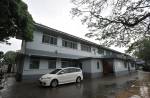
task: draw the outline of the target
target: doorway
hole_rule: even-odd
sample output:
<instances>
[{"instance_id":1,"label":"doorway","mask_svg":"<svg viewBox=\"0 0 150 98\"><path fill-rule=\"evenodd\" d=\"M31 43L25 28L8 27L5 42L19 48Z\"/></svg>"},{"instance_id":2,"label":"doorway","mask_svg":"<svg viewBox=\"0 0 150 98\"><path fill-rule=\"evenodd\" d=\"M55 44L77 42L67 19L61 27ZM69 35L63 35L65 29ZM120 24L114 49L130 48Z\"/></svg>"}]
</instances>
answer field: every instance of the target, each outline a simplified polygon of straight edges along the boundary
<instances>
[{"instance_id":1,"label":"doorway","mask_svg":"<svg viewBox=\"0 0 150 98\"><path fill-rule=\"evenodd\" d=\"M114 74L113 61L112 59L106 59L108 60L104 59L103 62L103 75L105 76L109 75L113 75Z\"/></svg>"}]
</instances>

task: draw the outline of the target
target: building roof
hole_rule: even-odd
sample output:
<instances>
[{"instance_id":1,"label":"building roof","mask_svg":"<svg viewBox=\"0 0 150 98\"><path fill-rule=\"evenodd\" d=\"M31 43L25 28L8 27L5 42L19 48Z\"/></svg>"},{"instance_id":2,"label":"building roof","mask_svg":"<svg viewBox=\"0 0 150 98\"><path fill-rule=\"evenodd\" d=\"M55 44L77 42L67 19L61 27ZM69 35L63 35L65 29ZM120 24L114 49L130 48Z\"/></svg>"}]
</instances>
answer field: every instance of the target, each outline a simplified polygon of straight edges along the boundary
<instances>
[{"instance_id":1,"label":"building roof","mask_svg":"<svg viewBox=\"0 0 150 98\"><path fill-rule=\"evenodd\" d=\"M107 50L120 54L125 54L118 51L108 48L103 46L90 41L84 39L79 37L77 37L73 35L60 31L53 28L51 28L47 26L37 23L35 23L35 25L39 30L39 28L48 30L53 31L56 33L66 36L77 39L79 41L85 42L85 43L93 45L97 47L103 48L103 49Z\"/></svg>"}]
</instances>

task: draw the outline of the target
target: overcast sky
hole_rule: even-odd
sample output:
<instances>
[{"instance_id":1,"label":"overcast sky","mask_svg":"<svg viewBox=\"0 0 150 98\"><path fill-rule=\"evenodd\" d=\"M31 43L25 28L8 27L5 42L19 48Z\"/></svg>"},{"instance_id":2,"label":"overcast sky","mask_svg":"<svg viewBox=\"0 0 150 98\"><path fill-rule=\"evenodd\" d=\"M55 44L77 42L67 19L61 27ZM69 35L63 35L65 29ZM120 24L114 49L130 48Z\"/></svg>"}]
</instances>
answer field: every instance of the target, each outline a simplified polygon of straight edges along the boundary
<instances>
[{"instance_id":1,"label":"overcast sky","mask_svg":"<svg viewBox=\"0 0 150 98\"><path fill-rule=\"evenodd\" d=\"M90 39L84 36L88 30L87 30L85 25L82 25L79 18L72 18L72 14L71 16L70 11L73 6L73 3L72 5L71 0L22 0L27 3L28 7L28 9L33 18L35 22L40 23L44 25L48 26L52 28L57 29L76 36L89 40L93 42L98 43L98 41L93 40L95 39ZM20 49L21 47L21 41L13 38L14 39L10 39L11 45L0 44L0 51L4 51L5 52L11 50L15 51ZM110 47L121 52L124 52L124 48L114 47Z\"/></svg>"}]
</instances>

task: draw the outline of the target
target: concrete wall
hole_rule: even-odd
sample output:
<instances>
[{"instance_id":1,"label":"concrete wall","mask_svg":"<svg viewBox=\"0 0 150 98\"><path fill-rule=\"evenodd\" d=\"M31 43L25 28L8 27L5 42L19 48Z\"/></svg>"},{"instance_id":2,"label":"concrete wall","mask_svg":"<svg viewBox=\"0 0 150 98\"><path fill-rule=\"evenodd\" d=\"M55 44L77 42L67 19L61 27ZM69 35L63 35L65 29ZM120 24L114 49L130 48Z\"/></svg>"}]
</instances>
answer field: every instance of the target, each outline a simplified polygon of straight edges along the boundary
<instances>
[{"instance_id":1,"label":"concrete wall","mask_svg":"<svg viewBox=\"0 0 150 98\"><path fill-rule=\"evenodd\" d=\"M83 73L91 73L91 69L92 71L91 66L91 60L85 60L83 61L82 62L82 69Z\"/></svg>"},{"instance_id":2,"label":"concrete wall","mask_svg":"<svg viewBox=\"0 0 150 98\"><path fill-rule=\"evenodd\" d=\"M92 76L93 78L102 77L103 72L103 68L102 61L98 59L92 59L91 62L91 70ZM97 63L99 63L99 67L98 69Z\"/></svg>"},{"instance_id":3,"label":"concrete wall","mask_svg":"<svg viewBox=\"0 0 150 98\"><path fill-rule=\"evenodd\" d=\"M115 58L114 62L115 72L121 71L125 71L129 69L127 68L125 68L124 61L122 60L116 60Z\"/></svg>"},{"instance_id":4,"label":"concrete wall","mask_svg":"<svg viewBox=\"0 0 150 98\"><path fill-rule=\"evenodd\" d=\"M42 42L43 33L39 31L35 31L33 34L34 37L32 42L27 42L26 47L26 48L36 50L40 50L44 51L53 52L58 51L56 52L61 53L75 55L87 57L99 57L103 55L98 54L97 51L98 51L96 47L90 47L93 49L91 49L92 51L91 52L81 51L81 46L80 42L77 42L78 49L73 49L65 47L62 46L62 38L60 37L57 38L57 45L54 45L43 43ZM95 48L96 52L95 54L93 50L94 50Z\"/></svg>"},{"instance_id":5,"label":"concrete wall","mask_svg":"<svg viewBox=\"0 0 150 98\"><path fill-rule=\"evenodd\" d=\"M129 64L131 72L134 72L135 70L135 63L134 66L133 68L131 64L133 63L129 62Z\"/></svg>"},{"instance_id":6,"label":"concrete wall","mask_svg":"<svg viewBox=\"0 0 150 98\"><path fill-rule=\"evenodd\" d=\"M128 74L128 67L125 67L124 62L123 60L115 59L114 62L114 71L116 76L120 76L123 75Z\"/></svg>"},{"instance_id":7,"label":"concrete wall","mask_svg":"<svg viewBox=\"0 0 150 98\"><path fill-rule=\"evenodd\" d=\"M100 73L98 72L103 72L102 61L97 59L92 59L91 62L91 66L92 64L91 69L92 74L93 73L98 73L96 72ZM97 68L97 64L99 61L99 68Z\"/></svg>"},{"instance_id":8,"label":"concrete wall","mask_svg":"<svg viewBox=\"0 0 150 98\"><path fill-rule=\"evenodd\" d=\"M90 59L92 60L88 60L82 61L82 69L85 77L89 77L94 78L103 76L102 75L102 70L103 72L102 64L101 60L97 59ZM99 68L97 68L97 62L99 62Z\"/></svg>"}]
</instances>

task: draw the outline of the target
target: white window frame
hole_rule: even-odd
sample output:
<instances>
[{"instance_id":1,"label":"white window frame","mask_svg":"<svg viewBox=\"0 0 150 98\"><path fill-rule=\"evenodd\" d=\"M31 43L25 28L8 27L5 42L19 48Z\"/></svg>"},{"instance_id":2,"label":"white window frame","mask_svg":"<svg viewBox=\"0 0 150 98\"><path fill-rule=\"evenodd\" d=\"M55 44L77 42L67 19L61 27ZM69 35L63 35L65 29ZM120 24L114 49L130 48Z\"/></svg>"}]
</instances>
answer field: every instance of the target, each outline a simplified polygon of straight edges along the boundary
<instances>
[{"instance_id":1,"label":"white window frame","mask_svg":"<svg viewBox=\"0 0 150 98\"><path fill-rule=\"evenodd\" d=\"M92 50L91 46L85 45L86 44L81 44L81 52L82 51L91 52ZM91 50L90 51L86 50L85 51L82 47L84 47L82 46L87 47Z\"/></svg>"},{"instance_id":2,"label":"white window frame","mask_svg":"<svg viewBox=\"0 0 150 98\"><path fill-rule=\"evenodd\" d=\"M42 43L46 44L57 45L58 44L57 40L58 41L57 37L47 34L45 34L43 33L42 39ZM43 42L43 39L44 35L50 37L50 39L53 38L57 39L56 40L56 44L52 43Z\"/></svg>"},{"instance_id":3,"label":"white window frame","mask_svg":"<svg viewBox=\"0 0 150 98\"><path fill-rule=\"evenodd\" d=\"M29 69L35 69L39 69L40 67L40 59L34 58L30 58L29 67ZM34 67L31 68L31 63L32 64L31 62L34 60L37 60L38 62L38 67L36 68L32 68Z\"/></svg>"},{"instance_id":4,"label":"white window frame","mask_svg":"<svg viewBox=\"0 0 150 98\"><path fill-rule=\"evenodd\" d=\"M62 47L64 47L74 49L78 49L78 43L76 42L64 39L62 39ZM76 48L63 46L63 41L66 41L71 43L76 44Z\"/></svg>"}]
</instances>

